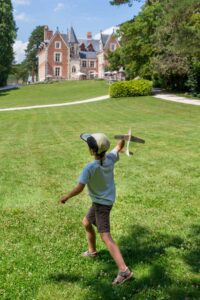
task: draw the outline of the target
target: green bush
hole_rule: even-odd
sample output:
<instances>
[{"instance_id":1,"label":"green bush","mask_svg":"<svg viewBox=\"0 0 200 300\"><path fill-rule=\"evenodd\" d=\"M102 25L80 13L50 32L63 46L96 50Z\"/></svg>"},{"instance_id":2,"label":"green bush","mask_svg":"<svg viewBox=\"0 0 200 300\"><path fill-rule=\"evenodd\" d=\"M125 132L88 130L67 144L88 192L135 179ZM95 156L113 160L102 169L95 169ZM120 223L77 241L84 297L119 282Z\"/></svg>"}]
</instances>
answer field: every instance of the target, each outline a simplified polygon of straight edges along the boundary
<instances>
[{"instance_id":1,"label":"green bush","mask_svg":"<svg viewBox=\"0 0 200 300\"><path fill-rule=\"evenodd\" d=\"M140 80L121 81L119 82L113 83L110 87L109 92L110 96L114 98L123 97L141 96L150 95L152 92L152 81L142 79Z\"/></svg>"},{"instance_id":2,"label":"green bush","mask_svg":"<svg viewBox=\"0 0 200 300\"><path fill-rule=\"evenodd\" d=\"M200 62L194 62L191 66L189 74L187 83L186 84L188 88L190 93L195 96L198 97L200 93Z\"/></svg>"}]
</instances>

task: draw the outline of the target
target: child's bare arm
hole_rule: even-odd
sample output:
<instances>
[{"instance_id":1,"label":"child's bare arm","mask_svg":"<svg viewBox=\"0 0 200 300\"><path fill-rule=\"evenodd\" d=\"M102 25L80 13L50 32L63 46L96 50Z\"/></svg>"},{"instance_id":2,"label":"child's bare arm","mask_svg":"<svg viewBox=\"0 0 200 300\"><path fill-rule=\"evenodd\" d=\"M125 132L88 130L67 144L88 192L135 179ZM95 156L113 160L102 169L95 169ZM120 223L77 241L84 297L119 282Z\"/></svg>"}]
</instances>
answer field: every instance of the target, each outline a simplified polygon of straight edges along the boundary
<instances>
[{"instance_id":1,"label":"child's bare arm","mask_svg":"<svg viewBox=\"0 0 200 300\"><path fill-rule=\"evenodd\" d=\"M83 190L85 186L85 184L79 183L78 183L76 187L70 192L60 198L59 203L63 204L71 198L81 193Z\"/></svg>"},{"instance_id":2,"label":"child's bare arm","mask_svg":"<svg viewBox=\"0 0 200 300\"><path fill-rule=\"evenodd\" d=\"M125 140L119 140L116 146L115 145L115 150L119 153L123 148L125 144Z\"/></svg>"}]
</instances>

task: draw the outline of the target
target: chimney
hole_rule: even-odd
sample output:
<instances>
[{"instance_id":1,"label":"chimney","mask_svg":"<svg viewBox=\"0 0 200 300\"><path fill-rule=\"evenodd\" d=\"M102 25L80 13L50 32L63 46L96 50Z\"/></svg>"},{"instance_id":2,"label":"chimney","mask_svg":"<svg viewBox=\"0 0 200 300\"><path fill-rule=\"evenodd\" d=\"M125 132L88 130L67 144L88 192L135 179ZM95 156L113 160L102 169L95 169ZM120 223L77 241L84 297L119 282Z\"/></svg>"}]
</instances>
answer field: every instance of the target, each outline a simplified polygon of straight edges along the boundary
<instances>
[{"instance_id":1,"label":"chimney","mask_svg":"<svg viewBox=\"0 0 200 300\"><path fill-rule=\"evenodd\" d=\"M92 39L92 32L87 32L86 37L87 35L87 39Z\"/></svg>"},{"instance_id":2,"label":"chimney","mask_svg":"<svg viewBox=\"0 0 200 300\"><path fill-rule=\"evenodd\" d=\"M51 39L53 35L53 31L50 31L47 25L45 25L44 28L44 41L49 40Z\"/></svg>"}]
</instances>

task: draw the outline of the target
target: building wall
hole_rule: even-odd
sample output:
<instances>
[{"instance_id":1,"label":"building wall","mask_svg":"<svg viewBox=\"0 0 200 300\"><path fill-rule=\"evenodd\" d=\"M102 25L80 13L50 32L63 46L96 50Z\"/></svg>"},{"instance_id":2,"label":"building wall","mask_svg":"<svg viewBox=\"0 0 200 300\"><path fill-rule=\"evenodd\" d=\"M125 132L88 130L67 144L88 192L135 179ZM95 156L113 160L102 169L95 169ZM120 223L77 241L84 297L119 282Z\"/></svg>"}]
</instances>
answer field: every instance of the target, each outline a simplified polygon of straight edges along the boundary
<instances>
[{"instance_id":1,"label":"building wall","mask_svg":"<svg viewBox=\"0 0 200 300\"><path fill-rule=\"evenodd\" d=\"M98 77L100 78L104 78L104 68L105 70L104 61L104 52L102 52L98 54Z\"/></svg>"},{"instance_id":2,"label":"building wall","mask_svg":"<svg viewBox=\"0 0 200 300\"><path fill-rule=\"evenodd\" d=\"M80 71L85 74L87 79L90 79L94 77L92 74L97 73L98 68L97 63L97 59L81 59L80 62ZM86 62L86 66L83 66L83 62L85 61ZM91 66L91 63L93 63L93 66Z\"/></svg>"},{"instance_id":3,"label":"building wall","mask_svg":"<svg viewBox=\"0 0 200 300\"><path fill-rule=\"evenodd\" d=\"M57 77L60 78L65 79L69 79L69 49L63 40L59 33L56 33L51 40L49 45L48 50L47 58L48 64L47 73L55 78ZM55 59L55 55L56 53L60 53L61 57L61 61L60 62L56 62ZM55 68L58 67L59 67L61 71L60 76L56 76L55 73ZM61 47L58 49L55 48L55 42L60 42Z\"/></svg>"},{"instance_id":4,"label":"building wall","mask_svg":"<svg viewBox=\"0 0 200 300\"><path fill-rule=\"evenodd\" d=\"M47 50L43 49L39 52L38 57L38 78L39 76L38 80L40 81L44 81L45 80L45 76L46 62L46 51Z\"/></svg>"},{"instance_id":5,"label":"building wall","mask_svg":"<svg viewBox=\"0 0 200 300\"><path fill-rule=\"evenodd\" d=\"M71 59L70 62L70 79L75 80L79 79L78 78L76 75L76 73L80 72L80 59ZM75 68L75 72L72 72L72 68Z\"/></svg>"}]
</instances>

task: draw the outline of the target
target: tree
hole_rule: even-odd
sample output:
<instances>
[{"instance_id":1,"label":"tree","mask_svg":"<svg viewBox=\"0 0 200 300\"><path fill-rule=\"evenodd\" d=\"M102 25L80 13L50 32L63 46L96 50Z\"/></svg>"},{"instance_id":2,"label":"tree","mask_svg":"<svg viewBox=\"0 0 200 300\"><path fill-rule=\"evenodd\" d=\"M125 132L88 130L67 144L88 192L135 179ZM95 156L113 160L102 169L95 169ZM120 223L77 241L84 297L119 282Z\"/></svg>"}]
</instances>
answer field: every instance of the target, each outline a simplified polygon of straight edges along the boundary
<instances>
[{"instance_id":1,"label":"tree","mask_svg":"<svg viewBox=\"0 0 200 300\"><path fill-rule=\"evenodd\" d=\"M13 45L16 37L16 33L17 31L15 23L13 16L13 7L11 1L12 0L0 0L0 86L2 86L6 85L8 76L14 59Z\"/></svg>"},{"instance_id":2,"label":"tree","mask_svg":"<svg viewBox=\"0 0 200 300\"><path fill-rule=\"evenodd\" d=\"M151 79L152 75L151 58L154 55L155 47L153 43L153 36L158 26L162 19L162 10L160 2L156 2L153 6L145 5L139 15L132 20L132 22L127 22L120 27L119 33L121 37L121 60L123 65L125 65L125 69L127 77L131 79L137 76L139 76L147 79Z\"/></svg>"},{"instance_id":3,"label":"tree","mask_svg":"<svg viewBox=\"0 0 200 300\"><path fill-rule=\"evenodd\" d=\"M14 75L15 78L18 84L19 80L22 80L23 82L27 82L28 77L28 73L26 64L27 63L23 62L20 64L14 64L12 67L10 74Z\"/></svg>"},{"instance_id":4,"label":"tree","mask_svg":"<svg viewBox=\"0 0 200 300\"><path fill-rule=\"evenodd\" d=\"M139 76L148 79L152 79L157 83L164 87L172 89L184 90L186 88L194 92L199 94L200 70L199 62L200 58L200 4L199 0L183 0L179 1L173 0L152 0L145 3L140 12L131 22L127 22L120 27L119 33L121 37L120 44L121 42L120 60L125 67L126 74L130 79ZM129 3L131 1L116 1L111 2L118 5L125 3Z\"/></svg>"},{"instance_id":5,"label":"tree","mask_svg":"<svg viewBox=\"0 0 200 300\"><path fill-rule=\"evenodd\" d=\"M111 71L119 70L122 65L121 58L121 49L120 47L118 48L113 52L112 51L108 51L107 58L109 62L109 67L107 68Z\"/></svg>"},{"instance_id":6,"label":"tree","mask_svg":"<svg viewBox=\"0 0 200 300\"><path fill-rule=\"evenodd\" d=\"M44 26L37 26L32 32L29 38L29 39L26 51L26 62L28 70L32 75L32 81L34 81L34 75L38 73L38 60L37 58L38 48L41 42L43 42L44 38Z\"/></svg>"},{"instance_id":7,"label":"tree","mask_svg":"<svg viewBox=\"0 0 200 300\"><path fill-rule=\"evenodd\" d=\"M139 2L143 1L141 0L114 0L110 1L110 4L112 5L116 5L129 4L127 5L132 6L134 1ZM151 4L152 1L155 1L153 0L146 0L147 5L148 4Z\"/></svg>"},{"instance_id":8,"label":"tree","mask_svg":"<svg viewBox=\"0 0 200 300\"><path fill-rule=\"evenodd\" d=\"M163 1L162 6L163 11L166 13L156 31L156 35L154 37L154 43L156 48L154 57L152 57L152 67L156 76L159 76L165 87L172 89L185 90L187 79L191 68L192 62L198 60L200 52L199 48L200 38L200 26L199 19L200 5L198 0L183 0L174 4L175 0L169 0L167 1Z\"/></svg>"}]
</instances>

